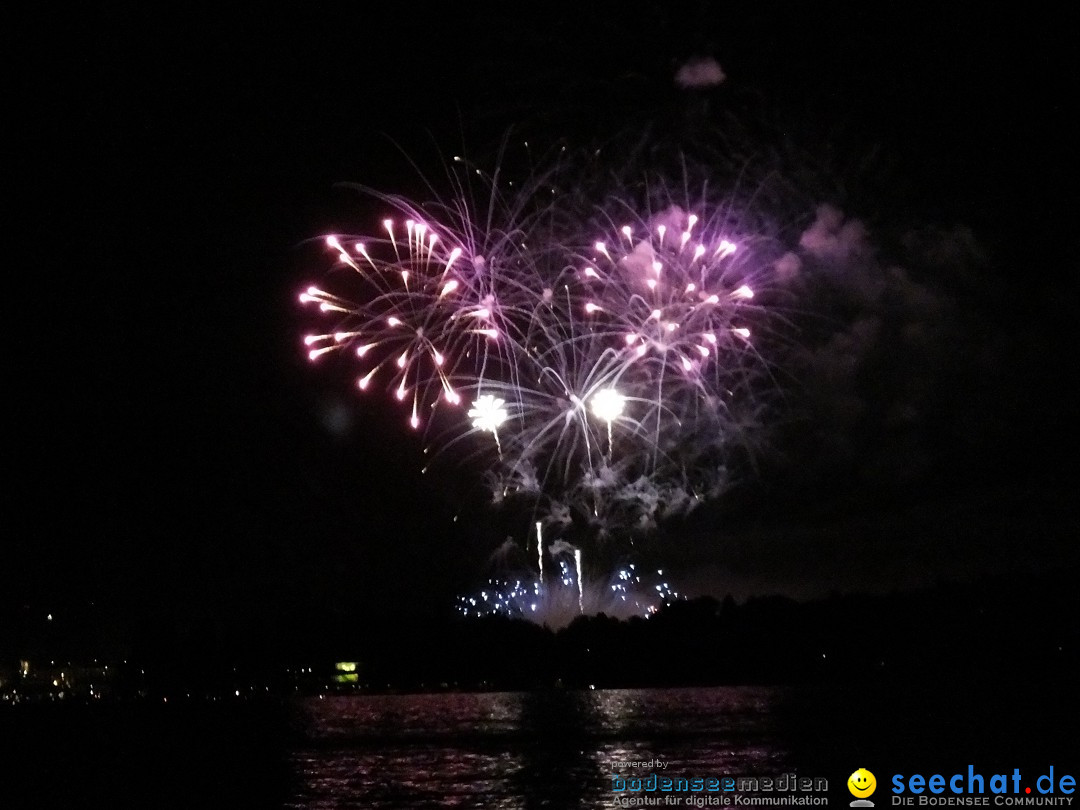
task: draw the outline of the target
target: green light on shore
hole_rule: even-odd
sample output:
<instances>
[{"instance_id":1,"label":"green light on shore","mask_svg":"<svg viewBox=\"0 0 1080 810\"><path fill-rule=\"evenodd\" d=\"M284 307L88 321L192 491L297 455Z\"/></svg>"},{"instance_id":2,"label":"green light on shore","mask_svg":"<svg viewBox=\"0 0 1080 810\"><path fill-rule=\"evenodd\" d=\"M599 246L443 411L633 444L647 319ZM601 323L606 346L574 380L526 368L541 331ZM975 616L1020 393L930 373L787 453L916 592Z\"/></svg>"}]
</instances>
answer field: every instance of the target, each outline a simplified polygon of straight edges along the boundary
<instances>
[{"instance_id":1,"label":"green light on shore","mask_svg":"<svg viewBox=\"0 0 1080 810\"><path fill-rule=\"evenodd\" d=\"M358 662L335 662L335 668L338 672L349 673L355 673L358 668Z\"/></svg>"}]
</instances>

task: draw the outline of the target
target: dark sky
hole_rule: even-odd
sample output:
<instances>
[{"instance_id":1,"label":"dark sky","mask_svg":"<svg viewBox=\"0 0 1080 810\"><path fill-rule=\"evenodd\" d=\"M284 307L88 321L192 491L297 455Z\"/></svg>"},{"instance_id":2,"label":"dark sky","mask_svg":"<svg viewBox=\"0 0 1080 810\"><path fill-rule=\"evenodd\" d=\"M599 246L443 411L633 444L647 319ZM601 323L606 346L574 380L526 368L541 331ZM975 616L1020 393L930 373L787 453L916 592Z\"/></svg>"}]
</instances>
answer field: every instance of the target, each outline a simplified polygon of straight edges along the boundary
<instances>
[{"instance_id":1,"label":"dark sky","mask_svg":"<svg viewBox=\"0 0 1080 810\"><path fill-rule=\"evenodd\" d=\"M401 611L444 600L482 561L487 537L462 536L439 485L420 480L417 447L387 413L352 400L349 379L314 370L302 359L296 291L321 273L305 240L353 227L357 200L334 184L353 181L387 188L415 181L392 143L418 154L468 143L487 149L510 127L554 138L636 126L679 107L673 73L687 57L717 58L742 97L781 112L792 137L832 147L867 217L895 213L953 234L966 226L985 259L971 275L933 287L930 296L947 307L954 350L900 363L879 338L880 405L928 380L948 387L940 418L914 430L917 452L886 446L874 428L846 437L844 408L830 408L818 432L849 444L795 439L781 450L789 462L737 499L740 509L693 524L671 555L698 572L689 587L741 593L907 586L970 570L1032 570L1073 560L1069 503L1077 481L1071 424L1075 416L1076 195L1074 26L1010 9L918 15L907 7L763 4L559 3L464 6L447 17L362 4L342 15L295 8L272 12L86 11L9 22L17 41L6 106L8 270L6 514L2 559L4 605L108 599L180 612ZM915 459L927 469L897 490L879 482ZM357 427L342 438L324 420L344 407ZM914 297L903 299L900 319L915 320Z\"/></svg>"}]
</instances>

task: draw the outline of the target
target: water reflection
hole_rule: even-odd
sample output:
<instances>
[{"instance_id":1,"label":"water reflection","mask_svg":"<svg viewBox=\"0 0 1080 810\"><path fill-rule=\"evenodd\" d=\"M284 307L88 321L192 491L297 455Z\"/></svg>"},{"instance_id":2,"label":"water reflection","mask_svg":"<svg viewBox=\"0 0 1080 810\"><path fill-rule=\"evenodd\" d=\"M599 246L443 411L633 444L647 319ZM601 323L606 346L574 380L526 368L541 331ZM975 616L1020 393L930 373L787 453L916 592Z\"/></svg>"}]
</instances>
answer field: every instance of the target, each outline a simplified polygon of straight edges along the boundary
<instances>
[{"instance_id":1,"label":"water reflection","mask_svg":"<svg viewBox=\"0 0 1080 810\"><path fill-rule=\"evenodd\" d=\"M548 807L613 808L612 774L623 771L620 762L660 759L669 764L668 774L692 776L776 772L787 766L787 754L772 730L772 715L779 690L748 688L670 690L549 690L515 693L372 696L304 700L297 705L300 738L291 755L297 786L289 806L299 808L361 807L374 808L477 807L524 810Z\"/></svg>"},{"instance_id":2,"label":"water reflection","mask_svg":"<svg viewBox=\"0 0 1080 810\"><path fill-rule=\"evenodd\" d=\"M599 708L596 692L583 691L551 690L523 693L520 697L520 727L530 732L520 749L520 766L511 780L514 793L523 800L520 806L529 810L554 807L602 807L604 794L609 791L609 784L601 769L596 742L597 737L603 734L608 724L608 718Z\"/></svg>"},{"instance_id":3,"label":"water reflection","mask_svg":"<svg viewBox=\"0 0 1080 810\"><path fill-rule=\"evenodd\" d=\"M610 739L602 742L599 751L609 786L612 762L659 759L669 764L672 773L694 776L767 772L787 766L788 752L775 727L775 709L784 698L784 691L777 688L746 687L622 690L596 692L601 709L614 733Z\"/></svg>"}]
</instances>

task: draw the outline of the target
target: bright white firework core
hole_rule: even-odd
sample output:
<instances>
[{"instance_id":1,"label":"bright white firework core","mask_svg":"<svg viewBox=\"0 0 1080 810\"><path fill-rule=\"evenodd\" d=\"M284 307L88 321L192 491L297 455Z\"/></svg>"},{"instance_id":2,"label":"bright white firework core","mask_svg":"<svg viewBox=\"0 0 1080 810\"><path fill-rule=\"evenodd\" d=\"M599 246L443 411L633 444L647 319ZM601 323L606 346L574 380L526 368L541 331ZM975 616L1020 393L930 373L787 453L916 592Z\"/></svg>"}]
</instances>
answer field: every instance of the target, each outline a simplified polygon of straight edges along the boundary
<instances>
[{"instance_id":1,"label":"bright white firework core","mask_svg":"<svg viewBox=\"0 0 1080 810\"><path fill-rule=\"evenodd\" d=\"M626 399L623 395L613 388L607 388L596 392L591 399L591 409L594 415L609 424L619 417L624 411Z\"/></svg>"},{"instance_id":2,"label":"bright white firework core","mask_svg":"<svg viewBox=\"0 0 1080 810\"><path fill-rule=\"evenodd\" d=\"M474 401L473 406L467 414L472 421L473 428L494 433L506 420L508 416L505 406L505 400L489 395L483 395Z\"/></svg>"}]
</instances>

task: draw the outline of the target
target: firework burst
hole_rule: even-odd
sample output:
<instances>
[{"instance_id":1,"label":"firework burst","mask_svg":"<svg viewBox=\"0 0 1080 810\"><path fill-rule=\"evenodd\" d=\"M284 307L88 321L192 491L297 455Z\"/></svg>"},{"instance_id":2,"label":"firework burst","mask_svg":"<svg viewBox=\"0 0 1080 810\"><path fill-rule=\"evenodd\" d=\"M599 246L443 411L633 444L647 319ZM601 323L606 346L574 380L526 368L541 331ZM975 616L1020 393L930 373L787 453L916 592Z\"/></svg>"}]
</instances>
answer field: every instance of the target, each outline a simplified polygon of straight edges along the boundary
<instances>
[{"instance_id":1,"label":"firework burst","mask_svg":"<svg viewBox=\"0 0 1080 810\"><path fill-rule=\"evenodd\" d=\"M584 200L564 163L517 186L461 161L453 165L450 200L421 205L364 188L385 211L381 233L367 236L331 235L324 243L336 266L327 284L308 287L299 298L329 324L303 340L313 362L332 352L351 352L357 364L357 388L384 390L438 452L467 445L490 457L484 463L495 502L528 504L528 527L539 522L581 545L654 530L665 516L687 511L725 488L730 447L748 444L747 414L769 369L756 345L759 332L768 332L770 310L763 303L782 251L777 241L756 233L730 197L708 193L675 195L665 186L643 203L610 194L594 205ZM586 601L579 577L579 609Z\"/></svg>"},{"instance_id":2,"label":"firework burst","mask_svg":"<svg viewBox=\"0 0 1080 810\"><path fill-rule=\"evenodd\" d=\"M614 565L612 573L600 576L591 575L583 569L581 551L565 541L554 541L541 556L540 574L530 570L520 548L511 539L493 556L497 561L494 571L485 584L470 594L458 597L456 609L464 616L477 618L496 616L527 620L555 630L565 628L581 615L605 615L615 619L647 618L668 604L683 598L666 580L662 568L646 575L633 562ZM546 577L542 561L546 557L548 562Z\"/></svg>"}]
</instances>

